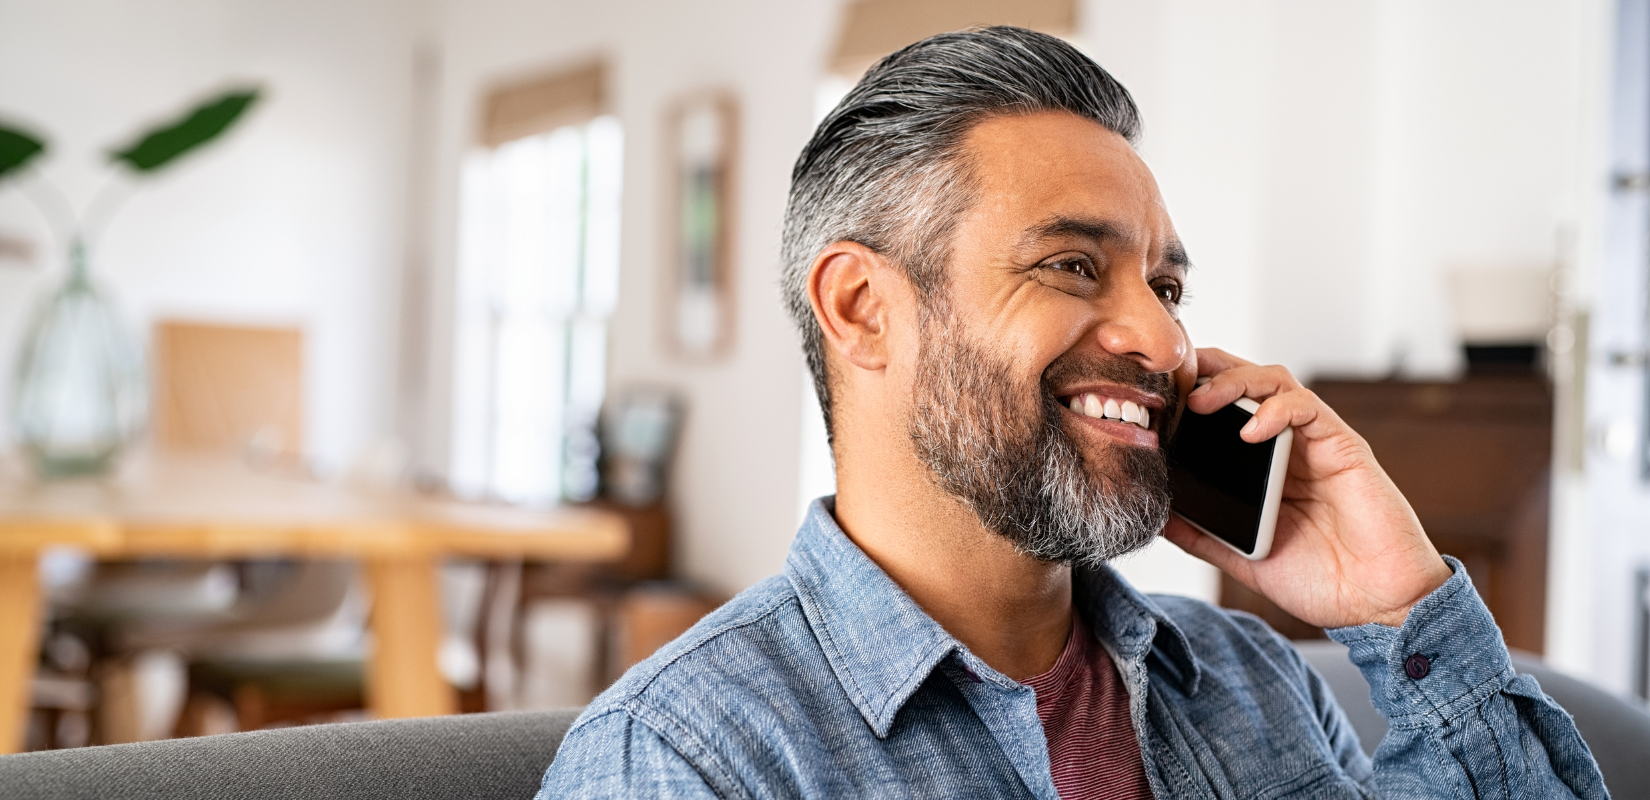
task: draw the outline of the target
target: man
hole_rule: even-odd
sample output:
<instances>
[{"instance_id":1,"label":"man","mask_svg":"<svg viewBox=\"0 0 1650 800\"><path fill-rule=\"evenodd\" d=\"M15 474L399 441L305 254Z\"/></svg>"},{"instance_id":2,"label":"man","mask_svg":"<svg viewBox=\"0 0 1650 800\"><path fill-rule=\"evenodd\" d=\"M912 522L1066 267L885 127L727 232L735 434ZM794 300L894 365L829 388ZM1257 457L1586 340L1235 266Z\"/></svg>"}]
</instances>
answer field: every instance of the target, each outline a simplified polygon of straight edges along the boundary
<instances>
[{"instance_id":1,"label":"man","mask_svg":"<svg viewBox=\"0 0 1650 800\"><path fill-rule=\"evenodd\" d=\"M1515 677L1498 631L1458 562L1440 556L1360 438L1283 368L1254 366L1218 350L1193 351L1178 317L1189 265L1150 173L1131 146L1140 126L1129 94L1094 63L1057 39L1018 29L994 28L929 38L880 62L820 126L796 163L785 231L785 287L833 439L839 493L812 506L782 574L747 591L627 674L582 714L547 774L540 797L1005 797L1070 798L1606 797L1601 777L1570 719L1527 677ZM1169 516L1164 442L1181 412L1210 413L1243 396L1263 401L1244 438L1260 442L1293 425L1296 435L1273 554L1249 563ZM1254 618L1182 598L1140 596L1105 564L1161 534L1349 646L1391 728L1372 766L1327 687L1287 643Z\"/></svg>"}]
</instances>

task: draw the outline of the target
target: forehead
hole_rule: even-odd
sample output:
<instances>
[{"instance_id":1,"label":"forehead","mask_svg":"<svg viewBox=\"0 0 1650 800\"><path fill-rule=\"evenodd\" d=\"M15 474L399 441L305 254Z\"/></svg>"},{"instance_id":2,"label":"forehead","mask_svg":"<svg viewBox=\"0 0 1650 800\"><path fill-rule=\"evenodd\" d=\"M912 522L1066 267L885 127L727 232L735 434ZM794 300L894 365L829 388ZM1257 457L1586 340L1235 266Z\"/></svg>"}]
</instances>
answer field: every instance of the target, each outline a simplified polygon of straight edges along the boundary
<instances>
[{"instance_id":1,"label":"forehead","mask_svg":"<svg viewBox=\"0 0 1650 800\"><path fill-rule=\"evenodd\" d=\"M1153 175L1126 139L1096 123L1067 112L1041 112L1033 114L997 116L977 124L970 132L965 144L980 192L971 223L984 224L1004 236L1016 235L1052 219L1062 218L1102 220L1131 245L1155 251L1176 238Z\"/></svg>"}]
</instances>

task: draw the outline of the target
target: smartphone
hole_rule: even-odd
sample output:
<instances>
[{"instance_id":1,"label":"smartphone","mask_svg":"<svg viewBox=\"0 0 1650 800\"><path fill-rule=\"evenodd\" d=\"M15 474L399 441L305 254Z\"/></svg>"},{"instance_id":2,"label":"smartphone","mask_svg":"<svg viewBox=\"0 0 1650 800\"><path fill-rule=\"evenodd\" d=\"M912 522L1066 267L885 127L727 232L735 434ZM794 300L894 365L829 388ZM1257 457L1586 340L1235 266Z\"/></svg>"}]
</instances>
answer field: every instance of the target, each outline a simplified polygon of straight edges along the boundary
<instances>
[{"instance_id":1,"label":"smartphone","mask_svg":"<svg viewBox=\"0 0 1650 800\"><path fill-rule=\"evenodd\" d=\"M1293 436L1290 427L1271 439L1260 443L1245 443L1238 434L1260 406L1250 398L1242 398L1208 415L1184 410L1168 450L1172 510L1194 527L1251 560L1265 559L1272 545Z\"/></svg>"}]
</instances>

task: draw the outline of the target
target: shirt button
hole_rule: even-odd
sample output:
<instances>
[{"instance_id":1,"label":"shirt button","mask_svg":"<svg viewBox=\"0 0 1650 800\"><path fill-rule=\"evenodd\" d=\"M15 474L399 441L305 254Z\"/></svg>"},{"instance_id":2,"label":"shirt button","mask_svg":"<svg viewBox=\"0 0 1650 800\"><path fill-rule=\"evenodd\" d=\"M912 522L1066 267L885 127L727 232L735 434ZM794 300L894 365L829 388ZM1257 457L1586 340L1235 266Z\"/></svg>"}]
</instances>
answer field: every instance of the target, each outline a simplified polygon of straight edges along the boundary
<instances>
[{"instance_id":1,"label":"shirt button","mask_svg":"<svg viewBox=\"0 0 1650 800\"><path fill-rule=\"evenodd\" d=\"M1411 679L1418 680L1425 678L1430 673L1430 660L1422 654L1413 654L1404 662L1404 671Z\"/></svg>"}]
</instances>

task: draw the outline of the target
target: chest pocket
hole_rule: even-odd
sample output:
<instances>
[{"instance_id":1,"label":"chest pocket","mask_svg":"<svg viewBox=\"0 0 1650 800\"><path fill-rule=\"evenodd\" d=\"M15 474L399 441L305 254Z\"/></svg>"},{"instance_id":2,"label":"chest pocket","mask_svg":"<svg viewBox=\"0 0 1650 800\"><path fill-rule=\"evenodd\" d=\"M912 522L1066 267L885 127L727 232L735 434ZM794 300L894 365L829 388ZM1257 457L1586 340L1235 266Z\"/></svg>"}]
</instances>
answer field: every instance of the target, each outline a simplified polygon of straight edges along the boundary
<instances>
[{"instance_id":1,"label":"chest pocket","mask_svg":"<svg viewBox=\"0 0 1650 800\"><path fill-rule=\"evenodd\" d=\"M1231 705L1220 714L1184 713L1193 705L1166 703L1160 694L1148 698L1152 768L1168 797L1246 800L1280 800L1306 798L1330 800L1368 798L1369 794L1347 775L1333 756L1324 737L1310 735L1318 728L1292 708L1280 713L1266 714L1237 703L1209 705Z\"/></svg>"}]
</instances>

